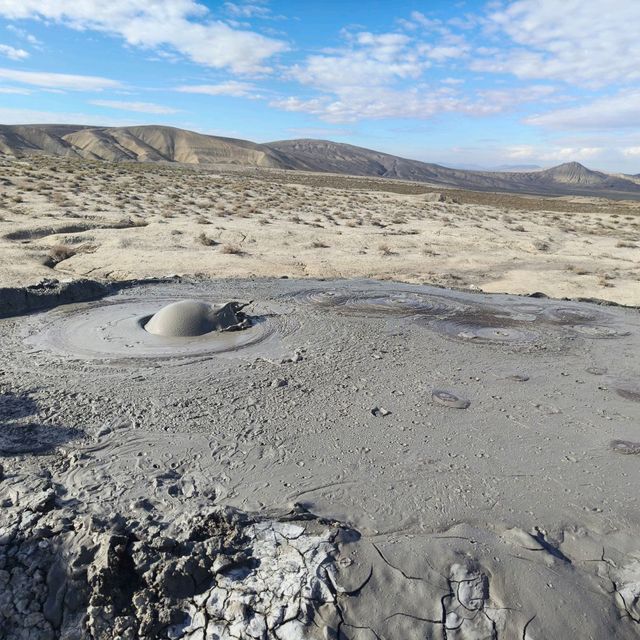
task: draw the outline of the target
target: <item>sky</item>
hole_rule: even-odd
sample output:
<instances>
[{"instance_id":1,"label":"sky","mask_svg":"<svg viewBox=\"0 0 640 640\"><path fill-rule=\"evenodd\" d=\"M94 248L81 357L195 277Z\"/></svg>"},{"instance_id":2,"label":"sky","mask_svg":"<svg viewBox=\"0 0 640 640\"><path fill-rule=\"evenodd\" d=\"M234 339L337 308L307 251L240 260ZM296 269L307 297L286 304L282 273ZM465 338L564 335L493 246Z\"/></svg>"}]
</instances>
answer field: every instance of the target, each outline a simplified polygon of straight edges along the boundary
<instances>
[{"instance_id":1,"label":"sky","mask_svg":"<svg viewBox=\"0 0 640 640\"><path fill-rule=\"evenodd\" d=\"M500 1L256 0L220 2L200 0L0 0L0 124L63 123L101 125L164 124L206 133L264 142L295 138L329 139L450 166L491 168L504 165L550 166L575 160L595 169L640 174L640 0L509 0Z\"/></svg>"}]
</instances>

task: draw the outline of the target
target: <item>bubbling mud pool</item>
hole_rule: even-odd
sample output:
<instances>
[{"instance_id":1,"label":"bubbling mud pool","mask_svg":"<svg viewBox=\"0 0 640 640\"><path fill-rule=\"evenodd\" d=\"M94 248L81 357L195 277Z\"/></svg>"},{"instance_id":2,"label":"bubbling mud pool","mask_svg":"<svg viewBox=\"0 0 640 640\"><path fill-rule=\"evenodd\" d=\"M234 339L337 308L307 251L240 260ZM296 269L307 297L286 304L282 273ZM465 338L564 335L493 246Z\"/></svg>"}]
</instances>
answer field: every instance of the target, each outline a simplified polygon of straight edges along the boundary
<instances>
[{"instance_id":1,"label":"bubbling mud pool","mask_svg":"<svg viewBox=\"0 0 640 640\"><path fill-rule=\"evenodd\" d=\"M134 361L147 359L188 358L237 353L265 342L276 341L278 334L288 332L292 323L288 320L282 320L267 312L250 316L241 310L247 305L236 303L212 303L207 300L186 300L169 297L153 297L103 301L72 308L62 307L47 313L45 318L41 316L36 318L37 329L26 338L26 342L34 348L83 359Z\"/></svg>"},{"instance_id":2,"label":"bubbling mud pool","mask_svg":"<svg viewBox=\"0 0 640 640\"><path fill-rule=\"evenodd\" d=\"M113 640L113 628L126 638L244 639L333 638L337 640L446 638L636 637L640 618L639 418L640 322L638 310L540 298L462 293L430 287L365 281L234 280L170 282L135 286L105 298L0 321L3 358L0 374L0 568L0 622L15 640L35 629L44 636ZM3 570L17 576L2 593ZM229 300L253 300L243 308ZM113 597L124 589L130 598Z\"/></svg>"}]
</instances>

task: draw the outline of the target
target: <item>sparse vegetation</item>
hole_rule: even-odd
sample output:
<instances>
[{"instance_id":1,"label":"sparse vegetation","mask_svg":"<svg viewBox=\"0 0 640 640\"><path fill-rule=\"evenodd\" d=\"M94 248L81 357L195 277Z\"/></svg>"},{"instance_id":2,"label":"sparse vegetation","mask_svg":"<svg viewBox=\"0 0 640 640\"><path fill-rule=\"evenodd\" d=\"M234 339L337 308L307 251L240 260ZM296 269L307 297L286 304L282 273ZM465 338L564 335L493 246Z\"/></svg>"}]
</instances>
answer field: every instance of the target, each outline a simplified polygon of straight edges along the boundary
<instances>
[{"instance_id":1,"label":"sparse vegetation","mask_svg":"<svg viewBox=\"0 0 640 640\"><path fill-rule=\"evenodd\" d=\"M221 248L221 253L225 254L234 255L238 255L240 256L246 254L240 246L233 244L224 244Z\"/></svg>"},{"instance_id":2,"label":"sparse vegetation","mask_svg":"<svg viewBox=\"0 0 640 640\"><path fill-rule=\"evenodd\" d=\"M52 268L61 262L74 256L78 251L76 247L64 244L58 244L51 247L45 259L44 264Z\"/></svg>"},{"instance_id":3,"label":"sparse vegetation","mask_svg":"<svg viewBox=\"0 0 640 640\"><path fill-rule=\"evenodd\" d=\"M29 165L0 158L2 170L0 202L0 272L15 273L13 263L41 262L48 243L46 237L66 225L76 225L74 232L62 233L46 259L51 266L75 256L64 268L101 277L115 268L121 273L138 274L138 254L145 273L160 248L168 253L161 272L181 269L193 256L204 256L195 247L212 247L203 266L194 258L194 268L215 274L224 255L255 255L256 275L282 272L283 264L292 275L326 277L335 252L346 257L344 275L384 276L408 281L453 283L452 273L478 286L522 267L522 252L527 252L527 270L545 264L537 288L553 295L555 282L577 287L577 295L585 295L589 287L612 289L614 298L629 296L629 284L640 276L632 257L640 245L640 206L630 202L564 200L451 190L444 199L429 186L376 179L262 171L243 174L241 170L215 173L166 165L109 164L40 157L29 160ZM460 264L471 265L474 259L483 262L482 270L467 273ZM83 253L95 253L86 262ZM316 258L305 263L305 255Z\"/></svg>"},{"instance_id":4,"label":"sparse vegetation","mask_svg":"<svg viewBox=\"0 0 640 640\"><path fill-rule=\"evenodd\" d=\"M219 244L219 242L218 242L203 232L197 237L197 241L204 246L209 246L207 247L215 246Z\"/></svg>"}]
</instances>

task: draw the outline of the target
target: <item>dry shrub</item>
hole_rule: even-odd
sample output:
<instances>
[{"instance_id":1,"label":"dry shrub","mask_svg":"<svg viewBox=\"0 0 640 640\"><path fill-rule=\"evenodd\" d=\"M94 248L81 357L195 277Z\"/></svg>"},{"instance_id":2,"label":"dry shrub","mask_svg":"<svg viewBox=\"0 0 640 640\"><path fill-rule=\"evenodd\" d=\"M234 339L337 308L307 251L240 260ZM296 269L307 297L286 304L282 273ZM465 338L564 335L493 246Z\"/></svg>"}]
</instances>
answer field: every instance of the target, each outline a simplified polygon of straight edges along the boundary
<instances>
[{"instance_id":1,"label":"dry shrub","mask_svg":"<svg viewBox=\"0 0 640 640\"><path fill-rule=\"evenodd\" d=\"M203 232L197 237L197 241L204 246L215 246L219 244L219 242L208 236Z\"/></svg>"},{"instance_id":2,"label":"dry shrub","mask_svg":"<svg viewBox=\"0 0 640 640\"><path fill-rule=\"evenodd\" d=\"M226 244L222 246L220 251L225 254L236 255L244 255L244 252L240 246L230 244Z\"/></svg>"},{"instance_id":3,"label":"dry shrub","mask_svg":"<svg viewBox=\"0 0 640 640\"><path fill-rule=\"evenodd\" d=\"M77 252L77 248L64 244L58 244L51 247L45 259L44 264L49 267L52 268L61 262L74 256Z\"/></svg>"}]
</instances>

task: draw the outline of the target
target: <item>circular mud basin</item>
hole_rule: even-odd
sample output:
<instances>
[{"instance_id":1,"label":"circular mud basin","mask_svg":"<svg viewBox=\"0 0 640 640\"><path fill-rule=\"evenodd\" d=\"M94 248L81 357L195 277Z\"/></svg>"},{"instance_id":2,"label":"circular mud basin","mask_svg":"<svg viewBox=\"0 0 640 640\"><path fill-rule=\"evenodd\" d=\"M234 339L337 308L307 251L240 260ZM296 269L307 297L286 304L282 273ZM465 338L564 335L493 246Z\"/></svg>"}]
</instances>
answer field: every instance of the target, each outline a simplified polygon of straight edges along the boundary
<instances>
[{"instance_id":1,"label":"circular mud basin","mask_svg":"<svg viewBox=\"0 0 640 640\"><path fill-rule=\"evenodd\" d=\"M587 338L600 339L607 339L625 337L631 334L628 331L609 326L584 324L582 325L572 325L570 328L579 335Z\"/></svg>"},{"instance_id":2,"label":"circular mud basin","mask_svg":"<svg viewBox=\"0 0 640 640\"><path fill-rule=\"evenodd\" d=\"M477 314L471 314L439 320L430 325L435 331L446 337L460 341L479 344L520 346L534 344L540 340L539 334L527 326L523 326L505 317L500 317L480 310Z\"/></svg>"},{"instance_id":3,"label":"circular mud basin","mask_svg":"<svg viewBox=\"0 0 640 640\"><path fill-rule=\"evenodd\" d=\"M562 325L587 325L605 322L611 318L609 314L598 309L581 307L563 306L552 306L544 309L540 317L549 322Z\"/></svg>"},{"instance_id":4,"label":"circular mud basin","mask_svg":"<svg viewBox=\"0 0 640 640\"><path fill-rule=\"evenodd\" d=\"M609 446L612 451L624 455L640 455L640 442L635 442L624 440L612 440Z\"/></svg>"},{"instance_id":5,"label":"circular mud basin","mask_svg":"<svg viewBox=\"0 0 640 640\"><path fill-rule=\"evenodd\" d=\"M435 389L432 392L432 398L435 403L449 408L462 409L466 409L471 405L470 401L454 392Z\"/></svg>"},{"instance_id":6,"label":"circular mud basin","mask_svg":"<svg viewBox=\"0 0 640 640\"><path fill-rule=\"evenodd\" d=\"M296 301L326 309L340 311L341 313L373 317L386 316L406 316L445 317L450 314L459 313L468 306L452 298L434 294L406 291L377 291L345 292L337 290L309 290L297 293L294 297Z\"/></svg>"},{"instance_id":7,"label":"circular mud basin","mask_svg":"<svg viewBox=\"0 0 640 640\"><path fill-rule=\"evenodd\" d=\"M235 353L272 339L284 330L284 323L275 315L259 315L250 318L241 312L243 305L236 303L213 302L195 299L183 300L150 296L149 298L130 298L116 302L105 300L80 307L59 308L34 317L34 325L29 326L25 342L33 347L76 359L125 361L129 360L187 358L216 354Z\"/></svg>"}]
</instances>

